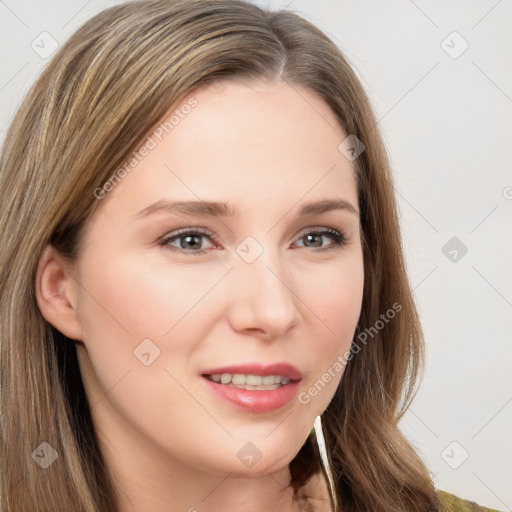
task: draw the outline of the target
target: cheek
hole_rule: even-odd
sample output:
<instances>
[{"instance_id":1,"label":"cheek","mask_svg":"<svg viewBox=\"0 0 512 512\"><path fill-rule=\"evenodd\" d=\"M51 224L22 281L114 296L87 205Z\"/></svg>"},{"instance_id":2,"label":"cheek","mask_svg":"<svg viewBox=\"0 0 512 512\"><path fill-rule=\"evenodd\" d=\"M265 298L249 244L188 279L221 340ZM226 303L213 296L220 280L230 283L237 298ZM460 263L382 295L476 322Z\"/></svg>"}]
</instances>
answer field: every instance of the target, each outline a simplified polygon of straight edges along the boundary
<instances>
[{"instance_id":1,"label":"cheek","mask_svg":"<svg viewBox=\"0 0 512 512\"><path fill-rule=\"evenodd\" d=\"M194 308L213 284L177 270L172 275L167 269L141 265L141 260L120 257L111 259L115 265L106 261L82 268L81 277L83 287L79 300L81 317L84 327L84 339L87 350L87 357L82 368L88 385L92 404L99 403L98 417L108 417L114 409L130 424L135 425L151 437L158 431L163 436L171 432L180 436L178 417L194 417L198 415L197 406L181 383L188 387L186 377L192 353L200 340L207 336L207 332L194 322ZM180 411L179 416L174 415L173 411Z\"/></svg>"},{"instance_id":2,"label":"cheek","mask_svg":"<svg viewBox=\"0 0 512 512\"><path fill-rule=\"evenodd\" d=\"M350 342L358 322L361 310L364 284L364 270L362 259L354 257L347 261L343 261L324 271L319 271L309 277L303 283L304 296L308 296L308 305L323 325L318 328L326 345L334 349Z\"/></svg>"},{"instance_id":3,"label":"cheek","mask_svg":"<svg viewBox=\"0 0 512 512\"><path fill-rule=\"evenodd\" d=\"M342 378L349 357L351 345L360 315L362 302L364 281L364 270L361 260L355 260L349 265L345 265L341 268L333 268L331 272L326 272L323 276L321 286L309 286L310 294L307 304L317 317L315 329L311 338L314 342L314 351L311 342L302 349L311 356L310 372L305 378L303 390L298 399L299 403L306 405L314 410L314 414L319 414L326 408L333 396Z\"/></svg>"},{"instance_id":4,"label":"cheek","mask_svg":"<svg viewBox=\"0 0 512 512\"><path fill-rule=\"evenodd\" d=\"M169 401L174 395L166 389L174 383L167 370L180 380L189 370L194 351L201 346L201 341L207 338L218 306L209 292L221 279L226 270L222 268L211 266L200 271L194 269L195 265L172 265L119 253L114 257L106 257L106 251L100 256L88 259L88 264L82 268L80 280L83 284L79 298L79 307L84 333L84 339L95 375L104 391L111 389L126 373L131 372L126 381L139 381L140 385L130 393L142 393L146 390L165 389L162 393ZM153 393L153 400L159 398ZM180 395L179 385L176 393Z\"/></svg>"},{"instance_id":5,"label":"cheek","mask_svg":"<svg viewBox=\"0 0 512 512\"><path fill-rule=\"evenodd\" d=\"M193 269L194 265L186 265L166 264L162 257L163 263L155 263L155 259L118 254L117 258L104 259L102 264L91 265L83 269L83 277L87 291L83 296L81 307L87 314L87 324L94 329L101 324L102 331L107 328L112 337L101 336L106 340L129 340L130 345L147 338L157 341L177 330L195 314L197 307L208 302L208 293L226 271L221 268L211 266L209 270Z\"/></svg>"}]
</instances>

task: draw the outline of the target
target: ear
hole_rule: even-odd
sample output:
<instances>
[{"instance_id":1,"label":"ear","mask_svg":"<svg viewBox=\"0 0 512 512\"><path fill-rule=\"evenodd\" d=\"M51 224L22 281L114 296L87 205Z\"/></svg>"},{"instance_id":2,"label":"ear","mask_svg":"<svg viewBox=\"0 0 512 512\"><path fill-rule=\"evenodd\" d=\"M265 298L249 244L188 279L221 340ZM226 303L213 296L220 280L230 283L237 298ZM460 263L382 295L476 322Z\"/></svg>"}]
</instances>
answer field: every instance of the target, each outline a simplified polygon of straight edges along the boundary
<instances>
[{"instance_id":1,"label":"ear","mask_svg":"<svg viewBox=\"0 0 512 512\"><path fill-rule=\"evenodd\" d=\"M44 318L57 329L67 337L76 340L82 340L83 334L77 313L77 284L64 260L55 248L48 244L43 251L39 260L37 270L35 288L37 304Z\"/></svg>"}]
</instances>

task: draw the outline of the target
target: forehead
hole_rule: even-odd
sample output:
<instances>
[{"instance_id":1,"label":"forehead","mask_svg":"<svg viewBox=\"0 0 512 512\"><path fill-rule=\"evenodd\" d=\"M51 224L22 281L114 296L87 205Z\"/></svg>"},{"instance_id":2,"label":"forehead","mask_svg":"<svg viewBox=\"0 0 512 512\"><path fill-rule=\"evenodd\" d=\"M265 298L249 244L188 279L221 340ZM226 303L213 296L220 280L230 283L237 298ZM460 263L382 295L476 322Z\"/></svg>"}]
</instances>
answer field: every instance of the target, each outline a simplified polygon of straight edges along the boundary
<instances>
[{"instance_id":1,"label":"forehead","mask_svg":"<svg viewBox=\"0 0 512 512\"><path fill-rule=\"evenodd\" d=\"M114 189L108 193L101 208L123 210L126 215L133 215L160 199L220 201L232 204L241 212L264 207L275 216L285 207L304 201L339 197L358 203L353 164L339 151L338 146L347 137L335 116L324 100L307 88L282 82L272 83L242 83L238 81L222 81L203 86L193 91L179 104L173 107L146 140L146 146L151 147Z\"/></svg>"}]
</instances>

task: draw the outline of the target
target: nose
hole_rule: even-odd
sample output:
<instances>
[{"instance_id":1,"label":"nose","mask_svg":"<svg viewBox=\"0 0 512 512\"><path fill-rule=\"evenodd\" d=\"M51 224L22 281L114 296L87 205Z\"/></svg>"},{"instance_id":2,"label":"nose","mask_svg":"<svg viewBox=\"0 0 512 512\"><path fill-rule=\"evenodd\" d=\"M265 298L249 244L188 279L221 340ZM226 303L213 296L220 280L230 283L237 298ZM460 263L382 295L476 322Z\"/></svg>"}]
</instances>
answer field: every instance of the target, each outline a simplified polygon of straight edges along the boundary
<instances>
[{"instance_id":1,"label":"nose","mask_svg":"<svg viewBox=\"0 0 512 512\"><path fill-rule=\"evenodd\" d=\"M297 307L300 302L290 278L290 274L279 258L266 249L254 262L248 263L242 259L235 262L235 267L230 274L230 283L228 292L230 301L229 314L229 320L232 328L238 332L243 332L269 340L282 338L298 323L300 313Z\"/></svg>"}]
</instances>

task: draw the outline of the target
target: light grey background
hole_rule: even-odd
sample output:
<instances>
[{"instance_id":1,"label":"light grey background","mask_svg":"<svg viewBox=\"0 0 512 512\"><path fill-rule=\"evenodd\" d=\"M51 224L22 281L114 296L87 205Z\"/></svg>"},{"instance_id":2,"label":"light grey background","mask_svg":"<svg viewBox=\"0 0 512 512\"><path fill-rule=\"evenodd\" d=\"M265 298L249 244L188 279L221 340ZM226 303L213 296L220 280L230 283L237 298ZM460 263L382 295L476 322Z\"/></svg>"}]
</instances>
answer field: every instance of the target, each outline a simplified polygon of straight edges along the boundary
<instances>
[{"instance_id":1,"label":"light grey background","mask_svg":"<svg viewBox=\"0 0 512 512\"><path fill-rule=\"evenodd\" d=\"M398 0L375 1L335 0L254 1L259 5L296 10L324 30L338 44L358 73L375 107L394 168L408 268L423 322L427 346L427 363L421 391L400 425L434 473L436 486L487 506L509 511L512 506L512 343L512 246L510 237L512 214L511 132L512 122L512 48L509 30L512 19L511 0L454 1ZM0 137L3 141L8 123L25 93L47 62L31 46L41 53L51 50L52 37L61 45L83 22L104 8L121 2L101 0L31 1L0 0ZM442 249L455 236L455 245Z\"/></svg>"}]
</instances>

